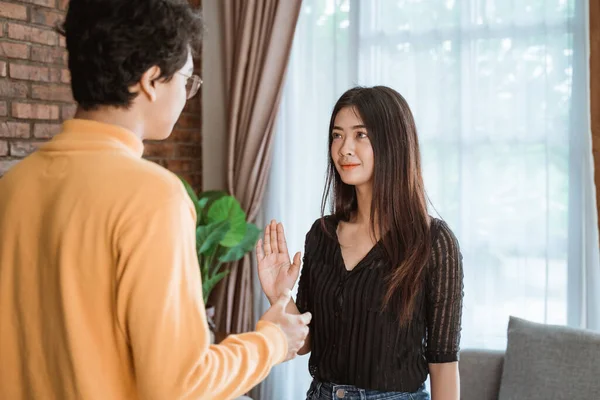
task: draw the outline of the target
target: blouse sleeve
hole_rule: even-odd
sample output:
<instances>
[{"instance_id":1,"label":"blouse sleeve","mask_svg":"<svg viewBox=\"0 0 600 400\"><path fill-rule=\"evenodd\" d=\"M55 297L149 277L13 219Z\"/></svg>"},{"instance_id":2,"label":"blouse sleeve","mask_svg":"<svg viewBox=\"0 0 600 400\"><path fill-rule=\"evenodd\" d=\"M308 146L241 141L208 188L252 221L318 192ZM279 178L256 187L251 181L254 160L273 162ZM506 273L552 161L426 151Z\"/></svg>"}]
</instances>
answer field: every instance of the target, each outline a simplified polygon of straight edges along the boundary
<instances>
[{"instance_id":1,"label":"blouse sleeve","mask_svg":"<svg viewBox=\"0 0 600 400\"><path fill-rule=\"evenodd\" d=\"M432 250L432 256L427 284L426 300L427 312L427 349L426 356L429 363L444 363L458 361L460 344L463 291L463 277L462 256L460 252L458 241L448 226L444 222L436 221L438 225L436 238Z\"/></svg>"},{"instance_id":2,"label":"blouse sleeve","mask_svg":"<svg viewBox=\"0 0 600 400\"><path fill-rule=\"evenodd\" d=\"M306 236L303 260L298 287L296 301L296 305L300 313L312 312L312 306L310 292L311 285L310 280L311 253L315 246L315 240L319 241L315 236L316 230L320 224L320 220L317 220L309 231Z\"/></svg>"}]
</instances>

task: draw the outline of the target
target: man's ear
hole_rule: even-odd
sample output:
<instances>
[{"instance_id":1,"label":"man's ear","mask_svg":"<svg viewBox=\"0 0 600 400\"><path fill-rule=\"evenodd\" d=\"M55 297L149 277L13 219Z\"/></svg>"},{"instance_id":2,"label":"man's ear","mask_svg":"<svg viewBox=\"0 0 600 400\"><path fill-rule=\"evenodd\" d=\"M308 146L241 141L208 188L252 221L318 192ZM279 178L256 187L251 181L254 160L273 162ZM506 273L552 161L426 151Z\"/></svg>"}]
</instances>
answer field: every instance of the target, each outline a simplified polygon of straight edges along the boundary
<instances>
[{"instance_id":1,"label":"man's ear","mask_svg":"<svg viewBox=\"0 0 600 400\"><path fill-rule=\"evenodd\" d=\"M140 80L138 85L139 87L139 92L144 95L152 102L156 101L156 88L155 84L156 80L161 76L161 69L157 66L152 66L146 71L145 71Z\"/></svg>"}]
</instances>

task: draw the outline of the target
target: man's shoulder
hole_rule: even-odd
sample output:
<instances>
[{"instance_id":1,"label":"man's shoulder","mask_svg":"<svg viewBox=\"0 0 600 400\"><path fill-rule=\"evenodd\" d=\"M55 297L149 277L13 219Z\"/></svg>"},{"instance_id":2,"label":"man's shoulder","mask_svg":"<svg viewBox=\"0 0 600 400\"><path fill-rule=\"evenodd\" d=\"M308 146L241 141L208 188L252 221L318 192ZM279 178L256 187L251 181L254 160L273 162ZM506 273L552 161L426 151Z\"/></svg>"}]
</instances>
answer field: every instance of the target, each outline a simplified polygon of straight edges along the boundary
<instances>
[{"instance_id":1,"label":"man's shoulder","mask_svg":"<svg viewBox=\"0 0 600 400\"><path fill-rule=\"evenodd\" d=\"M143 159L135 159L123 166L123 175L125 179L122 183L124 192L130 191L135 193L137 197L145 198L148 202L166 201L175 197L185 198L187 195L180 179L176 174L157 164L151 161Z\"/></svg>"}]
</instances>

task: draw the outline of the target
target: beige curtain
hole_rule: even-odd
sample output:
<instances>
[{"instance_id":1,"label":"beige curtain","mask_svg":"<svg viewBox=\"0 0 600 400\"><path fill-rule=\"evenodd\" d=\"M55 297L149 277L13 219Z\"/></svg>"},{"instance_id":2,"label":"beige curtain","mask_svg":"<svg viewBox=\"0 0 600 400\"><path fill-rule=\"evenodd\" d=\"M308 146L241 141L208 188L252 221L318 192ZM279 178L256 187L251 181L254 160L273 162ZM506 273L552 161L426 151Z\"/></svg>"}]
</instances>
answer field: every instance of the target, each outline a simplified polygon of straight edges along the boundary
<instances>
[{"instance_id":1,"label":"beige curtain","mask_svg":"<svg viewBox=\"0 0 600 400\"><path fill-rule=\"evenodd\" d=\"M285 71L291 48L296 24L301 6L301 0L224 0L219 3L223 23L226 99L228 106L228 136L227 183L229 192L239 200L247 213L250 221L255 221L264 194L271 158L271 148L274 124L283 87ZM251 260L249 255L232 267L230 274L214 291L210 301L216 308L216 324L219 331L230 333L244 332L253 329L253 302Z\"/></svg>"},{"instance_id":2,"label":"beige curtain","mask_svg":"<svg viewBox=\"0 0 600 400\"><path fill-rule=\"evenodd\" d=\"M592 148L594 158L596 195L599 220L599 230L600 228L600 3L596 0L590 0L589 6L590 18L590 72L591 94L591 112L592 134Z\"/></svg>"}]
</instances>

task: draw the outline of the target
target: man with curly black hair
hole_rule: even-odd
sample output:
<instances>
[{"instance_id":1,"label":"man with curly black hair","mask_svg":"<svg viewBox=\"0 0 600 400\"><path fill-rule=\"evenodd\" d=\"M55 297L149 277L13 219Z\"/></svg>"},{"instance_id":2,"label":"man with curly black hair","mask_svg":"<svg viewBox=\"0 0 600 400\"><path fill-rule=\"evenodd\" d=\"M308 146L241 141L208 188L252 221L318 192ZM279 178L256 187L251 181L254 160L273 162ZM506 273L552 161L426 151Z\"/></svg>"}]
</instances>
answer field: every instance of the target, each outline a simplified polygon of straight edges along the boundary
<instances>
[{"instance_id":1,"label":"man with curly black hair","mask_svg":"<svg viewBox=\"0 0 600 400\"><path fill-rule=\"evenodd\" d=\"M185 0L71 0L63 28L66 39L74 98L79 105L74 119L65 122L61 133L9 171L0 181L0 399L223 399L237 397L262 380L276 363L294 357L306 338L310 315L294 316L284 312L290 296L286 293L259 321L256 332L231 336L219 345L210 345L195 246L195 211L179 179L169 171L141 158L145 139L159 140L168 137L187 100L197 92L201 82L193 73L193 52L203 31L200 17Z\"/></svg>"}]
</instances>

